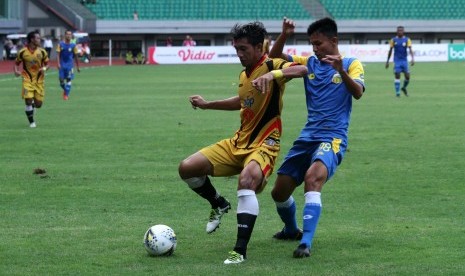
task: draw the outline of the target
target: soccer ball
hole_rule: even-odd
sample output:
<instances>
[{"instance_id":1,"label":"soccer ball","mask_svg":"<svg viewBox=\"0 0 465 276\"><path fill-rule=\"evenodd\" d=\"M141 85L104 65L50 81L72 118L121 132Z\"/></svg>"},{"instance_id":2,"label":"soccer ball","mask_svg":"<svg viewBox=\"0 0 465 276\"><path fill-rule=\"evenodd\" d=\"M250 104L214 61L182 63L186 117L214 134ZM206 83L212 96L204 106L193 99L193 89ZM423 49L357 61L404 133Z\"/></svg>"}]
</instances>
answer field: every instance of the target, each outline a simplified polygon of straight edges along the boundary
<instances>
[{"instance_id":1,"label":"soccer ball","mask_svg":"<svg viewBox=\"0 0 465 276\"><path fill-rule=\"evenodd\" d=\"M172 228L165 225L159 224L150 227L147 231L144 236L144 244L145 248L150 255L155 256L168 256L172 255L176 248L177 240L176 235Z\"/></svg>"}]
</instances>

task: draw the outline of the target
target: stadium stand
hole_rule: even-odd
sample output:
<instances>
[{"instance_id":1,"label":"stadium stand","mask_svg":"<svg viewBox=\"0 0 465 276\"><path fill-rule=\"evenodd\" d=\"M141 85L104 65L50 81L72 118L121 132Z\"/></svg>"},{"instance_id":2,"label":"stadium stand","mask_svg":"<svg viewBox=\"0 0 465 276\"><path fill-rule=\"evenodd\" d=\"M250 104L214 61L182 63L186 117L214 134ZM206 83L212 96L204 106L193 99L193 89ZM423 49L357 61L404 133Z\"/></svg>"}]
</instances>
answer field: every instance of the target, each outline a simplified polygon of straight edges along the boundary
<instances>
[{"instance_id":1,"label":"stadium stand","mask_svg":"<svg viewBox=\"0 0 465 276\"><path fill-rule=\"evenodd\" d=\"M350 1L342 0L320 0L331 16L336 19L345 19L384 20L407 19L416 20L420 19L431 20L443 20L464 19L465 1L461 0L394 0L387 1L383 0L354 0Z\"/></svg>"},{"instance_id":2,"label":"stadium stand","mask_svg":"<svg viewBox=\"0 0 465 276\"><path fill-rule=\"evenodd\" d=\"M133 11L137 10L140 20L220 20L241 19L280 20L284 14L296 19L309 19L311 16L308 11L304 8L299 0L290 0L286 1L276 0L260 0L256 1L244 0L205 0L201 1L179 0L161 0L157 1L143 0L135 0L131 1L121 0L98 0L96 4L86 4L86 6L96 14L99 19L110 20L133 20Z\"/></svg>"}]
</instances>

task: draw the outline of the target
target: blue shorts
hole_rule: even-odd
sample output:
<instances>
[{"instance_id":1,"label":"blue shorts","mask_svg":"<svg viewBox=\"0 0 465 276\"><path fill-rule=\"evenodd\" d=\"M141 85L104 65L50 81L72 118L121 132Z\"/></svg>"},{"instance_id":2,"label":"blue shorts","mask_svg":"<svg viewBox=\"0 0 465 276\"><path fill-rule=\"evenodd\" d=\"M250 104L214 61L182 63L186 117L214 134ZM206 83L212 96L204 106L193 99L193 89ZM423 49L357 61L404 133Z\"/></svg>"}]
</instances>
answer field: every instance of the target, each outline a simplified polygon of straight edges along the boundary
<instances>
[{"instance_id":1,"label":"blue shorts","mask_svg":"<svg viewBox=\"0 0 465 276\"><path fill-rule=\"evenodd\" d=\"M321 161L326 167L328 171L328 175L326 181L330 179L334 174L338 165L342 162L343 154L345 151L345 146L338 144L336 147L334 144L327 142L308 142L296 141L293 146L289 151L277 173L280 174L292 177L296 182L298 186L304 181L305 175L311 164L317 160Z\"/></svg>"},{"instance_id":2,"label":"blue shorts","mask_svg":"<svg viewBox=\"0 0 465 276\"><path fill-rule=\"evenodd\" d=\"M410 73L409 70L409 66L408 61L395 61L394 64L394 73Z\"/></svg>"},{"instance_id":3,"label":"blue shorts","mask_svg":"<svg viewBox=\"0 0 465 276\"><path fill-rule=\"evenodd\" d=\"M67 68L61 67L59 70L59 79L61 80L65 79L70 80L74 79L74 72L73 68Z\"/></svg>"}]
</instances>

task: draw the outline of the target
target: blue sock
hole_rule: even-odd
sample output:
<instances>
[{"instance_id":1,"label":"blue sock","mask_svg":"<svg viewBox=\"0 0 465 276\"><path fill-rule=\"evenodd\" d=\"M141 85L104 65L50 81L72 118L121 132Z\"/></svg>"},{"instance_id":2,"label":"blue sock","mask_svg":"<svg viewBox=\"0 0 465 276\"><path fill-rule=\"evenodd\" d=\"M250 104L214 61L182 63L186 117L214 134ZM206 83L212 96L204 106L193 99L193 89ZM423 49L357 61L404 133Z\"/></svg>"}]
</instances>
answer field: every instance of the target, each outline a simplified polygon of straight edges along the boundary
<instances>
[{"instance_id":1,"label":"blue sock","mask_svg":"<svg viewBox=\"0 0 465 276\"><path fill-rule=\"evenodd\" d=\"M284 229L286 234L292 234L297 233L298 229L298 228L295 215L296 211L296 205L294 200L292 196L286 201L284 202L275 202L276 204L276 209L281 219L284 223L285 224L285 228Z\"/></svg>"},{"instance_id":2,"label":"blue sock","mask_svg":"<svg viewBox=\"0 0 465 276\"><path fill-rule=\"evenodd\" d=\"M305 195L306 200L305 201L306 203L303 212L303 236L300 244L306 244L311 249L313 239L317 226L321 212L322 207L321 202L321 193L317 192L307 192Z\"/></svg>"},{"instance_id":3,"label":"blue sock","mask_svg":"<svg viewBox=\"0 0 465 276\"><path fill-rule=\"evenodd\" d=\"M395 87L395 91L396 95L400 95L400 80L396 79L394 82Z\"/></svg>"},{"instance_id":4,"label":"blue sock","mask_svg":"<svg viewBox=\"0 0 465 276\"><path fill-rule=\"evenodd\" d=\"M65 94L68 96L69 96L71 88L71 84L70 83L66 83L65 85L65 89L63 90L65 90Z\"/></svg>"}]
</instances>

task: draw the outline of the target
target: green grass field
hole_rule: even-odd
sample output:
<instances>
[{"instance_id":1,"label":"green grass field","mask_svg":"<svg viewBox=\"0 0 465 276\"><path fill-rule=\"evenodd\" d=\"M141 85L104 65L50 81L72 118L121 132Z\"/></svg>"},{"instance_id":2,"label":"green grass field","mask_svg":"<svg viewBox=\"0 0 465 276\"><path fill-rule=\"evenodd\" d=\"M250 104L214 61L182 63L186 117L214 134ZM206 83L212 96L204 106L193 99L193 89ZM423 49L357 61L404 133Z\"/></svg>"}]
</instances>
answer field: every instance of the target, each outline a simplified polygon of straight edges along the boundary
<instances>
[{"instance_id":1,"label":"green grass field","mask_svg":"<svg viewBox=\"0 0 465 276\"><path fill-rule=\"evenodd\" d=\"M348 151L334 178L327 183L323 192L323 211L315 238L312 258L292 259L292 252L298 243L274 241L271 236L282 227L270 195L275 178L273 173L264 192L259 195L260 213L249 248L247 262L237 266L224 266L223 261L235 243L236 220L234 211L226 215L219 230L210 235L204 233L210 205L193 193L178 177L177 166L181 160L202 147L233 134L239 125L238 112L193 110L188 101L188 95L200 94L211 100L235 96L240 65L126 66L87 68L76 76L69 102L62 100L56 71L48 71L45 105L36 113L37 129L29 129L24 112L24 104L19 95L21 82L10 74L0 76L0 250L0 275L239 275L463 275L465 270L464 151L465 85L463 81L464 63L417 63L412 69L412 80L409 87L410 97L394 98L392 70L385 70L383 64L370 63L365 66L366 92L360 101L354 101ZM305 123L306 113L302 80L292 80L284 97L282 150L278 165ZM143 234L152 224L167 224L177 232L178 246L173 257L149 258L142 244ZM214 186L236 206L236 177L213 179ZM303 192L300 188L294 195L300 215L303 205ZM46 176L33 175L34 168L45 168Z\"/></svg>"}]
</instances>

